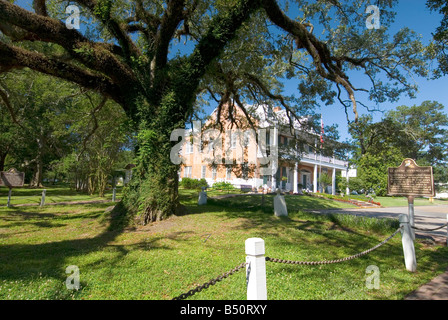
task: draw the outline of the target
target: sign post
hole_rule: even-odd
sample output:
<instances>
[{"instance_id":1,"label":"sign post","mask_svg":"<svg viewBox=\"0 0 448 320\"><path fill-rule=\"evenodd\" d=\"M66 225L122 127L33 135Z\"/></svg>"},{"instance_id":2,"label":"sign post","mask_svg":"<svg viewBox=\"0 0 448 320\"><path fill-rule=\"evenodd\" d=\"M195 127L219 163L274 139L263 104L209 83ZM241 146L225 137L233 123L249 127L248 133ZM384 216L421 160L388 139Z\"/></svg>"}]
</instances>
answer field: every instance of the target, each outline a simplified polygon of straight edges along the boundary
<instances>
[{"instance_id":1,"label":"sign post","mask_svg":"<svg viewBox=\"0 0 448 320\"><path fill-rule=\"evenodd\" d=\"M399 167L395 168L388 168L388 194L408 197L413 196L422 196L435 197L435 192L433 174L433 169L431 166L423 167L418 166L413 159L405 159Z\"/></svg>"},{"instance_id":2,"label":"sign post","mask_svg":"<svg viewBox=\"0 0 448 320\"><path fill-rule=\"evenodd\" d=\"M40 203L40 207L43 207L45 204L46 191L45 188L42 192L41 202Z\"/></svg>"},{"instance_id":3,"label":"sign post","mask_svg":"<svg viewBox=\"0 0 448 320\"><path fill-rule=\"evenodd\" d=\"M408 196L408 213L410 226L414 226L415 221L414 214L414 196ZM415 233L414 229L411 228L411 236L414 241L415 239Z\"/></svg>"},{"instance_id":4,"label":"sign post","mask_svg":"<svg viewBox=\"0 0 448 320\"><path fill-rule=\"evenodd\" d=\"M408 212L409 236L413 242L415 239L415 232L413 228L415 220L414 215L414 196L422 196L435 197L435 192L433 174L433 169L431 166L419 167L413 159L408 158L403 160L402 164L398 167L394 168L388 168L388 195L395 196L405 196L408 200Z\"/></svg>"},{"instance_id":5,"label":"sign post","mask_svg":"<svg viewBox=\"0 0 448 320\"><path fill-rule=\"evenodd\" d=\"M10 204L12 192L12 188L9 188L8 196L7 205L8 208L12 206Z\"/></svg>"},{"instance_id":6,"label":"sign post","mask_svg":"<svg viewBox=\"0 0 448 320\"><path fill-rule=\"evenodd\" d=\"M11 203L12 188L17 187L23 187L24 183L25 174L22 172L17 171L14 167L9 170L0 172L0 186L5 186L9 188L8 196L7 207L11 207L10 201Z\"/></svg>"},{"instance_id":7,"label":"sign post","mask_svg":"<svg viewBox=\"0 0 448 320\"><path fill-rule=\"evenodd\" d=\"M404 196L408 198L408 209L410 221L410 225L414 227L414 196L422 196L435 197L435 192L433 174L433 169L431 166L421 167L416 164L414 160L409 158L404 160L400 166L396 168L388 168L388 195L395 196Z\"/></svg>"}]
</instances>

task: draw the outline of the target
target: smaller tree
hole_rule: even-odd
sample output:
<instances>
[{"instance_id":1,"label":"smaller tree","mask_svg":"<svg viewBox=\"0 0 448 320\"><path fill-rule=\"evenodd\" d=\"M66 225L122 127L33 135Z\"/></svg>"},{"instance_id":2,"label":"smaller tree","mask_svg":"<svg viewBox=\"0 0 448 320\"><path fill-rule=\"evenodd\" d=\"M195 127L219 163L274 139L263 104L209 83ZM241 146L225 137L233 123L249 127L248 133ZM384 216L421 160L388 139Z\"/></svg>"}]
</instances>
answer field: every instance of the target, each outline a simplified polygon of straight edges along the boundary
<instances>
[{"instance_id":1,"label":"smaller tree","mask_svg":"<svg viewBox=\"0 0 448 320\"><path fill-rule=\"evenodd\" d=\"M112 181L114 177L114 170L123 168L116 168L117 163L123 165L123 158L128 159L131 146L131 131L127 117L117 104L102 98L96 95L87 95L87 99L81 100L77 105L79 118L72 116L70 122L70 133L77 138L73 146L73 153L64 159L66 169L72 173L72 177L75 181L75 188L90 193L88 194L98 193L100 197L103 197L109 181Z\"/></svg>"},{"instance_id":2,"label":"smaller tree","mask_svg":"<svg viewBox=\"0 0 448 320\"><path fill-rule=\"evenodd\" d=\"M359 182L365 194L371 193L373 191L376 195L381 196L387 195L388 173L388 168L399 166L403 159L403 155L396 149L392 147L386 147L383 153L377 154L367 153L358 161L358 172Z\"/></svg>"},{"instance_id":3,"label":"smaller tree","mask_svg":"<svg viewBox=\"0 0 448 320\"><path fill-rule=\"evenodd\" d=\"M322 188L322 192L325 193L326 187L332 184L332 179L327 173L323 173L319 176L318 180L319 184Z\"/></svg>"}]
</instances>

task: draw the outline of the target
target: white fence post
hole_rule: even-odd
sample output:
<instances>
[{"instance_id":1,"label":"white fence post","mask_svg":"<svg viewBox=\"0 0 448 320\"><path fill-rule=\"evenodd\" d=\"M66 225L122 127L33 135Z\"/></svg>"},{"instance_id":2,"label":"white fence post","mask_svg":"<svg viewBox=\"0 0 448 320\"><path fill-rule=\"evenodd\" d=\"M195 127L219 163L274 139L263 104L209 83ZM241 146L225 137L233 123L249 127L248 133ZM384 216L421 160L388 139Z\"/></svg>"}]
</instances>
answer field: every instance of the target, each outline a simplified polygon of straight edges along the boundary
<instances>
[{"instance_id":1,"label":"white fence post","mask_svg":"<svg viewBox=\"0 0 448 320\"><path fill-rule=\"evenodd\" d=\"M11 207L11 202L10 204L11 200L12 192L12 188L9 188L8 196L7 205L8 208Z\"/></svg>"},{"instance_id":2,"label":"white fence post","mask_svg":"<svg viewBox=\"0 0 448 320\"><path fill-rule=\"evenodd\" d=\"M414 243L412 235L411 228L408 215L404 214L400 214L399 219L400 225L402 228L402 242L405 264L407 270L411 272L415 272L417 267Z\"/></svg>"},{"instance_id":3,"label":"white fence post","mask_svg":"<svg viewBox=\"0 0 448 320\"><path fill-rule=\"evenodd\" d=\"M410 227L411 227L410 229L411 235L413 240L415 240L415 231L412 227L416 226L415 225L415 221L414 206L414 197L412 196L408 196L408 212Z\"/></svg>"},{"instance_id":4,"label":"white fence post","mask_svg":"<svg viewBox=\"0 0 448 320\"><path fill-rule=\"evenodd\" d=\"M42 192L41 200L40 205L41 207L45 205L46 190L44 189Z\"/></svg>"},{"instance_id":5,"label":"white fence post","mask_svg":"<svg viewBox=\"0 0 448 320\"><path fill-rule=\"evenodd\" d=\"M260 238L250 238L245 241L245 245L246 261L247 262L246 269L247 293L247 300L267 300L266 276L266 272L265 249L264 240Z\"/></svg>"}]
</instances>

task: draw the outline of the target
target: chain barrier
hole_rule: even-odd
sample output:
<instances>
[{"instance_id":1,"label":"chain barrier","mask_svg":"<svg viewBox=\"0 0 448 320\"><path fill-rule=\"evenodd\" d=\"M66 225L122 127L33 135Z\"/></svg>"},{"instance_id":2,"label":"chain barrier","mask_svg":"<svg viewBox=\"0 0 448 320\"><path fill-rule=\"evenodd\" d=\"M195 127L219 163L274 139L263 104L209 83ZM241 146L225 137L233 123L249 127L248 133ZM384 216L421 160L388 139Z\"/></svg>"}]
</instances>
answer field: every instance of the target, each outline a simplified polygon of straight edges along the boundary
<instances>
[{"instance_id":1,"label":"chain barrier","mask_svg":"<svg viewBox=\"0 0 448 320\"><path fill-rule=\"evenodd\" d=\"M445 224L439 227L433 229L429 229L421 228L415 226L411 226L411 228L422 231L433 231L438 230L447 226L448 224L448 223L445 223Z\"/></svg>"},{"instance_id":2,"label":"chain barrier","mask_svg":"<svg viewBox=\"0 0 448 320\"><path fill-rule=\"evenodd\" d=\"M214 285L218 282L232 275L238 271L246 266L248 264L245 262L237 266L231 270L215 278L210 280L207 282L192 289L187 292L180 295L172 299L173 300L182 300L195 294L196 293L208 288L209 286Z\"/></svg>"},{"instance_id":3,"label":"chain barrier","mask_svg":"<svg viewBox=\"0 0 448 320\"><path fill-rule=\"evenodd\" d=\"M314 261L295 261L287 260L265 257L266 261L282 263L288 264L309 265L315 265L330 264L342 262L351 260L359 257L369 253L380 247L386 243L394 237L402 229L400 226L394 233L384 240L375 246L371 248L352 256L334 260ZM207 282L192 289L187 292L180 295L171 300L183 300L211 286L235 273L246 266L248 262L244 262L237 266L231 270Z\"/></svg>"},{"instance_id":4,"label":"chain barrier","mask_svg":"<svg viewBox=\"0 0 448 320\"><path fill-rule=\"evenodd\" d=\"M378 248L386 243L396 235L401 229L401 227L399 227L393 234L375 246L358 254L343 258L334 260L314 261L295 261L279 259L267 257L265 257L266 261L281 263L289 264L306 265L315 265L330 264L342 262L351 260L359 257L369 253Z\"/></svg>"}]
</instances>

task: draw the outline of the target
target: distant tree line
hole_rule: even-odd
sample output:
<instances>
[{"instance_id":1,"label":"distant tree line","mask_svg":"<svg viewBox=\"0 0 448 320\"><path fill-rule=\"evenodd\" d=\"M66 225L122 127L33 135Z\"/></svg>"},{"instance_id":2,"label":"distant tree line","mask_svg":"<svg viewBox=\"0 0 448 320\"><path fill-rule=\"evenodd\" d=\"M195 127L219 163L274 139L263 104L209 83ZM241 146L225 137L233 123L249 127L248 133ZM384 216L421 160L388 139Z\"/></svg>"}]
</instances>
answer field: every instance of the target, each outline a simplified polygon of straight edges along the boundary
<instances>
[{"instance_id":1,"label":"distant tree line","mask_svg":"<svg viewBox=\"0 0 448 320\"><path fill-rule=\"evenodd\" d=\"M0 157L0 170L6 170L13 167L26 173L26 183L31 187L38 188L58 182L69 183L74 189L103 196L108 183L113 183L114 178L133 157L132 130L128 120L122 109L114 102L102 97L98 94L82 88L77 85L29 70L24 69L0 75Z\"/></svg>"},{"instance_id":2,"label":"distant tree line","mask_svg":"<svg viewBox=\"0 0 448 320\"><path fill-rule=\"evenodd\" d=\"M352 162L357 168L357 178L350 178L350 188L356 190L373 191L378 195L385 195L387 191L387 167L398 167L405 158L412 158L421 166L433 166L435 182L448 183L448 117L442 104L434 101L424 101L421 105L407 106L399 106L394 110L387 112L381 121L373 122L371 115L365 115L360 117L358 125L349 127L352 138L351 142L353 155Z\"/></svg>"}]
</instances>

